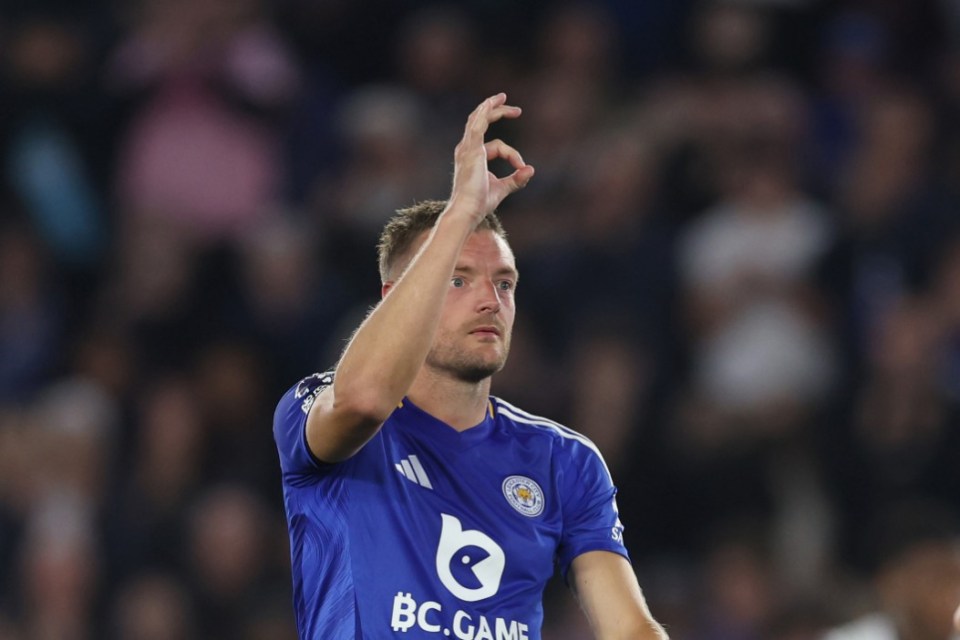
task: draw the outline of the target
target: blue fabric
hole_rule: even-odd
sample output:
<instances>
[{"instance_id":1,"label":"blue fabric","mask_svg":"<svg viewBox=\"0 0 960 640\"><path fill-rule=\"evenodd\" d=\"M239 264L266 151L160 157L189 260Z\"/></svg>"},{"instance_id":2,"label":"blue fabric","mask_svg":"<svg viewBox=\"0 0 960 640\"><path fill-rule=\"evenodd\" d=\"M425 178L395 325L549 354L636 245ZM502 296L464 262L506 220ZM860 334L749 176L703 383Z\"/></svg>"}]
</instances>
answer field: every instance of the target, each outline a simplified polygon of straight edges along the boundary
<instances>
[{"instance_id":1,"label":"blue fabric","mask_svg":"<svg viewBox=\"0 0 960 640\"><path fill-rule=\"evenodd\" d=\"M318 393L332 382L332 374L317 374L302 381L282 398L276 411L274 429L281 462L286 510L290 532L296 614L301 639L402 638L540 639L543 589L557 567L565 574L575 556L591 550L606 550L627 556L614 500L615 490L604 462L592 444L582 435L493 398L485 421L460 433L405 400L368 444L350 460L332 466L315 461L305 442L305 419Z\"/></svg>"}]
</instances>

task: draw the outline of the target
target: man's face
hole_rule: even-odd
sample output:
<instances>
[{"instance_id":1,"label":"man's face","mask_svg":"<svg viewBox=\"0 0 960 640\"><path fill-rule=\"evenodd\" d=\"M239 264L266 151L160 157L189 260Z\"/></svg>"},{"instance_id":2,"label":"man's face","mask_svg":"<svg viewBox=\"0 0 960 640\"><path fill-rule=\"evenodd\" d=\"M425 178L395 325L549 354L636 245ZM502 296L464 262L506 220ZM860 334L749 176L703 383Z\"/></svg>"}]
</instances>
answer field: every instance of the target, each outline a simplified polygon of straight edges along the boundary
<instances>
[{"instance_id":1,"label":"man's face","mask_svg":"<svg viewBox=\"0 0 960 640\"><path fill-rule=\"evenodd\" d=\"M479 230L470 235L463 248L451 279L436 337L426 360L426 365L437 371L467 382L479 382L500 370L506 362L515 314L514 293L518 275L513 254L506 241L491 230Z\"/></svg>"}]
</instances>

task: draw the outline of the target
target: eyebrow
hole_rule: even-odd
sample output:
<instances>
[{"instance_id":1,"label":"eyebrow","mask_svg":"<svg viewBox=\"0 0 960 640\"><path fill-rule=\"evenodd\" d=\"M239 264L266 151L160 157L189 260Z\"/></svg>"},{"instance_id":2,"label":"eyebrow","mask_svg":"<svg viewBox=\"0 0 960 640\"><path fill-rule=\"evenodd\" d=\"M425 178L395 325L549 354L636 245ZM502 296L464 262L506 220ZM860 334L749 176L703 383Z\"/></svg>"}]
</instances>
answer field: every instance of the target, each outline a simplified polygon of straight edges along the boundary
<instances>
[{"instance_id":1,"label":"eyebrow","mask_svg":"<svg viewBox=\"0 0 960 640\"><path fill-rule=\"evenodd\" d=\"M509 276L516 280L519 279L519 273L514 267L502 267L494 271L493 276ZM470 275L476 274L478 270L469 266L459 264L454 268L454 272L461 272Z\"/></svg>"}]
</instances>

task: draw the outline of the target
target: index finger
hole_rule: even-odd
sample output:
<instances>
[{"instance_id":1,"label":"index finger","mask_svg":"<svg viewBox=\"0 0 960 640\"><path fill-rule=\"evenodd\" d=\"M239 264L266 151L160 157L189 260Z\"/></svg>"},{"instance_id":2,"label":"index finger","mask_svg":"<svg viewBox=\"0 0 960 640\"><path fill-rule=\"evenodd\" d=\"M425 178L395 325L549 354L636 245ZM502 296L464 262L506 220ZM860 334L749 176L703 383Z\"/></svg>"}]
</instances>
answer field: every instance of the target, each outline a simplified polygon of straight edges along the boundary
<instances>
[{"instance_id":1,"label":"index finger","mask_svg":"<svg viewBox=\"0 0 960 640\"><path fill-rule=\"evenodd\" d=\"M521 108L505 104L506 98L506 93L499 93L484 100L469 116L465 129L465 139L480 137L480 143L490 124L505 117L514 118L520 116Z\"/></svg>"}]
</instances>

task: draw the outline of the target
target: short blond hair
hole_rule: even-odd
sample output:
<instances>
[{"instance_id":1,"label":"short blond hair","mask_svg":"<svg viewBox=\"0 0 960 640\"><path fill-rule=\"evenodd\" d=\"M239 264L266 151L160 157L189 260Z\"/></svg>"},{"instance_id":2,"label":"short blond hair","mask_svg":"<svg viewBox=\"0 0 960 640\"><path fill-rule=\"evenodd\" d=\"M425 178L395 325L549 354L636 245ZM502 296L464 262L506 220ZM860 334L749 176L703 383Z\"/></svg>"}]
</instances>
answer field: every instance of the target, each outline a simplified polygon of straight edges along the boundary
<instances>
[{"instance_id":1,"label":"short blond hair","mask_svg":"<svg viewBox=\"0 0 960 640\"><path fill-rule=\"evenodd\" d=\"M395 215L387 222L381 234L377 247L378 251L379 269L381 280L385 283L389 281L391 272L399 260L407 254L420 234L433 228L442 212L446 209L448 202L443 200L426 200L396 211ZM506 240L506 233L498 217L494 212L489 212L478 225L476 229L489 229Z\"/></svg>"}]
</instances>

